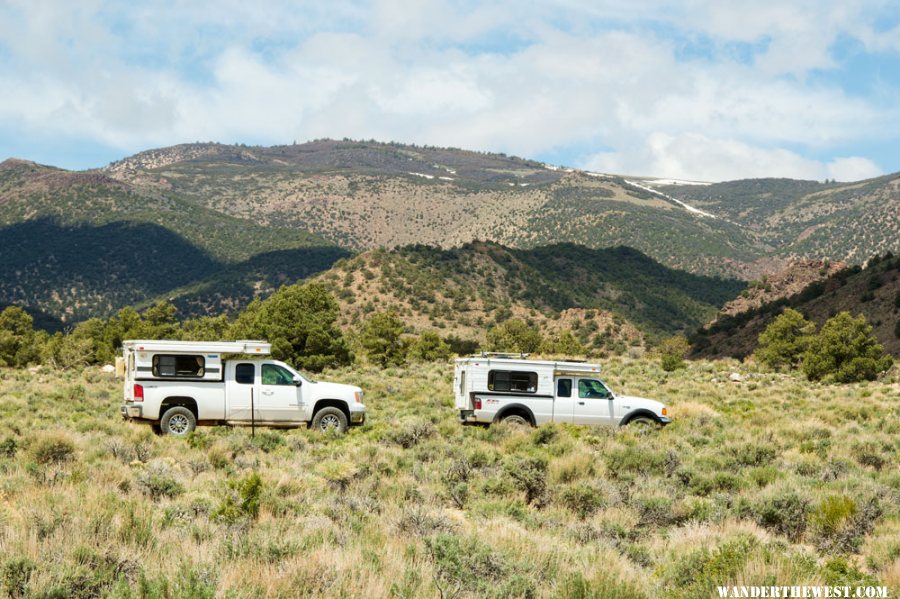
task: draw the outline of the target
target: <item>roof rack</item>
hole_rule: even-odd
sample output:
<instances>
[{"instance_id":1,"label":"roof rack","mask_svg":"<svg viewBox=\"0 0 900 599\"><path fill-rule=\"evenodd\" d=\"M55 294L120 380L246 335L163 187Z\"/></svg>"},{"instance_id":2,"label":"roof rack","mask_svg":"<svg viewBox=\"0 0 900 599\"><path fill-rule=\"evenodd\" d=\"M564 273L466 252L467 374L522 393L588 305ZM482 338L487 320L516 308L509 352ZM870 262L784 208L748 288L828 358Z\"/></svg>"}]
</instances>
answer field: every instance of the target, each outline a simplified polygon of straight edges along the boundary
<instances>
[{"instance_id":1,"label":"roof rack","mask_svg":"<svg viewBox=\"0 0 900 599\"><path fill-rule=\"evenodd\" d=\"M473 357L492 358L524 359L525 359L531 354L527 353L497 352L480 352L480 354L474 354Z\"/></svg>"},{"instance_id":2,"label":"roof rack","mask_svg":"<svg viewBox=\"0 0 900 599\"><path fill-rule=\"evenodd\" d=\"M122 346L127 350L152 352L191 353L215 353L252 354L267 355L271 353L271 344L265 341L255 340L223 341L191 341L169 340L124 340Z\"/></svg>"}]
</instances>

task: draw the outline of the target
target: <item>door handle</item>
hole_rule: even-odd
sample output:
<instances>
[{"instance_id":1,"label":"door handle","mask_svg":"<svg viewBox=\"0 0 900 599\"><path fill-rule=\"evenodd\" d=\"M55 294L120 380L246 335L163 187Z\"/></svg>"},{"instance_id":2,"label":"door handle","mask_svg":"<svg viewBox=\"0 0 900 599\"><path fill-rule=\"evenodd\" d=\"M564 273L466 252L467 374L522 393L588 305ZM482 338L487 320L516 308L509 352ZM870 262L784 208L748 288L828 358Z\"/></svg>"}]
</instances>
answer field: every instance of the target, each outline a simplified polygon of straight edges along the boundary
<instances>
[{"instance_id":1,"label":"door handle","mask_svg":"<svg viewBox=\"0 0 900 599\"><path fill-rule=\"evenodd\" d=\"M274 394L274 392L272 391L262 391L262 394L265 395L270 396Z\"/></svg>"},{"instance_id":2,"label":"door handle","mask_svg":"<svg viewBox=\"0 0 900 599\"><path fill-rule=\"evenodd\" d=\"M585 405L585 402L578 402L578 405Z\"/></svg>"}]
</instances>

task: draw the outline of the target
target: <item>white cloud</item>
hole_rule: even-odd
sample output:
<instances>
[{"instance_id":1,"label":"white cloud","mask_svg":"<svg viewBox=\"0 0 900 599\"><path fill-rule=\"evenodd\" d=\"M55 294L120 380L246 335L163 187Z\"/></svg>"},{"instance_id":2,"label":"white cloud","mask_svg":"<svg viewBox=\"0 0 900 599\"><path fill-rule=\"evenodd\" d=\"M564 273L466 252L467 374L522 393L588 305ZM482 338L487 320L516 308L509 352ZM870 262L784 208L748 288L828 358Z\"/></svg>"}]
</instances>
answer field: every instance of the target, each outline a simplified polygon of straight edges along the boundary
<instances>
[{"instance_id":1,"label":"white cloud","mask_svg":"<svg viewBox=\"0 0 900 599\"><path fill-rule=\"evenodd\" d=\"M684 134L675 136L657 132L649 135L643 143L631 146L621 151L601 153L588 157L582 167L593 171L677 178L711 182L746 178L769 177L788 177L804 179L820 180L825 178L826 166L820 162L808 159L785 149L765 149L734 140L713 139L699 134Z\"/></svg>"},{"instance_id":2,"label":"white cloud","mask_svg":"<svg viewBox=\"0 0 900 599\"><path fill-rule=\"evenodd\" d=\"M872 161L863 157L841 157L831 160L827 165L827 177L839 181L845 182L856 181L876 177L882 174L881 169Z\"/></svg>"},{"instance_id":3,"label":"white cloud","mask_svg":"<svg viewBox=\"0 0 900 599\"><path fill-rule=\"evenodd\" d=\"M819 179L877 175L880 169L870 156L816 160L804 155L847 155L867 139L896 140L897 109L848 92L837 84L811 83L811 69L837 69L830 47L841 34L882 50L896 46L896 33L880 31L869 16L870 2L739 2L735 3L651 1L639 10L625 5L557 0L541 4L389 0L341 3L327 10L317 3L270 2L257 6L236 1L144 4L136 14L129 5L87 0L83 2L13 3L0 11L0 87L0 129L11 122L45 138L61 133L105 143L127 153L151 146L197 140L281 143L323 136L385 139L510 152L530 157L565 148L603 147L605 152L585 152L584 166L627 173L717 180L753 176L787 176ZM687 61L678 57L686 40L708 37L709 53ZM737 42L755 45L749 60L738 61L725 48Z\"/></svg>"}]
</instances>

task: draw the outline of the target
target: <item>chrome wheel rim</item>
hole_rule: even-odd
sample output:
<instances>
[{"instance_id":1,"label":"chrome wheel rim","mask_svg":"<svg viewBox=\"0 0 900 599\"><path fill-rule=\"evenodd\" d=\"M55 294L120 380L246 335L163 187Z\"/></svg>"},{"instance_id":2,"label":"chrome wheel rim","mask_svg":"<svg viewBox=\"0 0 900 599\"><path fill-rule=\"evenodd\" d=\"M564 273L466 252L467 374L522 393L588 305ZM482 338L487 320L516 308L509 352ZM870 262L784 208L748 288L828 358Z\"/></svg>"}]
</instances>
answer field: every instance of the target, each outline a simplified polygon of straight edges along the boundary
<instances>
[{"instance_id":1,"label":"chrome wheel rim","mask_svg":"<svg viewBox=\"0 0 900 599\"><path fill-rule=\"evenodd\" d=\"M332 414L326 414L321 418L320 423L320 429L324 431L326 430L339 428L340 424L340 420L336 415Z\"/></svg>"},{"instance_id":2,"label":"chrome wheel rim","mask_svg":"<svg viewBox=\"0 0 900 599\"><path fill-rule=\"evenodd\" d=\"M530 424L522 417L517 415L513 415L505 418L503 420L506 424L514 426L527 426Z\"/></svg>"},{"instance_id":3,"label":"chrome wheel rim","mask_svg":"<svg viewBox=\"0 0 900 599\"><path fill-rule=\"evenodd\" d=\"M178 435L185 434L188 430L190 425L187 417L182 414L177 414L170 417L168 427L171 432Z\"/></svg>"}]
</instances>

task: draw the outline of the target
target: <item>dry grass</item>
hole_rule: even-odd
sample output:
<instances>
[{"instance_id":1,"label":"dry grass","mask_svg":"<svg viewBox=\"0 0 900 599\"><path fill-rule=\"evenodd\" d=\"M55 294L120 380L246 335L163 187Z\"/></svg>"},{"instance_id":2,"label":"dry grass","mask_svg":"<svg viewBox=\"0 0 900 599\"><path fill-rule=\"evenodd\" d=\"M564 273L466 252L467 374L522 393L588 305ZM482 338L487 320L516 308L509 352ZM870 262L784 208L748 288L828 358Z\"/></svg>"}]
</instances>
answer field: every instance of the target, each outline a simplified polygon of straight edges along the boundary
<instances>
[{"instance_id":1,"label":"dry grass","mask_svg":"<svg viewBox=\"0 0 900 599\"><path fill-rule=\"evenodd\" d=\"M605 364L608 380L618 391L663 399L671 404L676 422L649 437L631 431L555 426L534 430L464 428L455 421L450 388L451 365L382 370L363 368L330 372L322 378L358 384L366 389L370 423L342 438L297 431L260 431L254 440L246 429L204 428L187 441L154 436L148 428L122 422L117 414L121 383L92 370L79 374L2 370L0 380L0 590L12 596L193 597L393 597L498 596L707 597L715 584L885 584L900 593L900 471L898 467L900 393L892 382L842 387L817 386L791 377L744 370L745 382L727 383L728 372L743 369L738 363L693 362L687 370L666 374L652 361L623 359ZM531 479L515 470L528 463Z\"/></svg>"}]
</instances>

